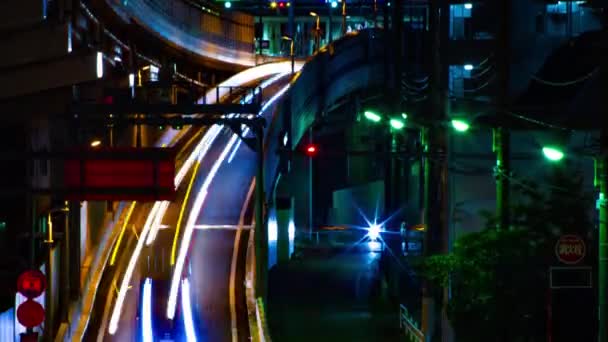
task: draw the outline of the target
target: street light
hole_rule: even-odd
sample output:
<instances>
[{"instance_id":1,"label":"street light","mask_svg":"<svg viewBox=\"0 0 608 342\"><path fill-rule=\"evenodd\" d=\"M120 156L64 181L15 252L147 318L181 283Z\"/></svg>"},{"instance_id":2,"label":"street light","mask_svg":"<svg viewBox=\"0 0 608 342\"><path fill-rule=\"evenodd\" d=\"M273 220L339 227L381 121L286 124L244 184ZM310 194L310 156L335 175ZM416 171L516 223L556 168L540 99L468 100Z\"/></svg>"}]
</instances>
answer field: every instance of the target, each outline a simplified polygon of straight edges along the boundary
<instances>
[{"instance_id":1,"label":"street light","mask_svg":"<svg viewBox=\"0 0 608 342\"><path fill-rule=\"evenodd\" d=\"M310 15L314 17L316 17L315 39L315 50L316 52L319 48L320 36L320 17L317 13L313 12L310 12Z\"/></svg>"},{"instance_id":2,"label":"street light","mask_svg":"<svg viewBox=\"0 0 608 342\"><path fill-rule=\"evenodd\" d=\"M294 53L294 40L291 38L287 36L283 36L282 39L285 40L290 41L290 48L291 66L291 73L293 77L294 71L295 58Z\"/></svg>"},{"instance_id":3,"label":"street light","mask_svg":"<svg viewBox=\"0 0 608 342\"><path fill-rule=\"evenodd\" d=\"M553 162L555 162L559 161L563 159L564 155L563 151L557 147L553 146L546 146L542 148L542 149L544 156L549 160Z\"/></svg>"},{"instance_id":4,"label":"street light","mask_svg":"<svg viewBox=\"0 0 608 342\"><path fill-rule=\"evenodd\" d=\"M380 122L382 118L381 117L381 116L373 112L369 111L365 111L364 114L365 117L369 120L375 122Z\"/></svg>"},{"instance_id":5,"label":"street light","mask_svg":"<svg viewBox=\"0 0 608 342\"><path fill-rule=\"evenodd\" d=\"M224 7L227 9L231 8L231 3L230 1L226 1L224 4Z\"/></svg>"},{"instance_id":6,"label":"street light","mask_svg":"<svg viewBox=\"0 0 608 342\"><path fill-rule=\"evenodd\" d=\"M97 139L95 140L93 140L90 144L91 147L97 147L101 145L101 140Z\"/></svg>"},{"instance_id":7,"label":"street light","mask_svg":"<svg viewBox=\"0 0 608 342\"><path fill-rule=\"evenodd\" d=\"M459 119L455 119L451 120L452 127L457 131L460 132L466 132L470 127L470 126L466 121Z\"/></svg>"},{"instance_id":8,"label":"street light","mask_svg":"<svg viewBox=\"0 0 608 342\"><path fill-rule=\"evenodd\" d=\"M392 118L391 117L390 122L389 120L390 124L393 129L400 130L404 128L405 124L404 122L398 119Z\"/></svg>"}]
</instances>

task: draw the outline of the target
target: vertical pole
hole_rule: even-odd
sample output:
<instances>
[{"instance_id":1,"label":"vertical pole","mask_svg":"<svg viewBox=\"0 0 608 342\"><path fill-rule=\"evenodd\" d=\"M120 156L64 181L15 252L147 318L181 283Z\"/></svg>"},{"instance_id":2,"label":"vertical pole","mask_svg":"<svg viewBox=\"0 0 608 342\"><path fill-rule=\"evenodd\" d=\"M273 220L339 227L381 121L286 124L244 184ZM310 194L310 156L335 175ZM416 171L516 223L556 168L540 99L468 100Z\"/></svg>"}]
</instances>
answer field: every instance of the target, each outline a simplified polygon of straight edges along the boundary
<instances>
[{"instance_id":1,"label":"vertical pole","mask_svg":"<svg viewBox=\"0 0 608 342\"><path fill-rule=\"evenodd\" d=\"M425 216L426 232L424 242L424 256L446 253L448 248L448 232L447 218L448 214L447 199L448 192L447 141L446 129L441 123L445 121L447 112L446 93L447 64L442 64L441 56L447 53L444 43L448 37L447 32L449 17L448 3L444 0L430 0L430 23L429 32L430 36L429 53L431 61L430 70L430 103L431 111L430 116L435 124L427 128L427 143L424 147L426 160L424 180L425 184ZM422 290L423 294L422 323L426 341L449 339L449 325L446 314L447 298L447 289L443 289L428 281L424 281Z\"/></svg>"},{"instance_id":2,"label":"vertical pole","mask_svg":"<svg viewBox=\"0 0 608 342\"><path fill-rule=\"evenodd\" d=\"M312 240L313 227L314 223L313 216L313 159L311 155L308 158L308 224L309 240ZM313 144L313 137L312 126L309 130L309 143Z\"/></svg>"},{"instance_id":3,"label":"vertical pole","mask_svg":"<svg viewBox=\"0 0 608 342\"><path fill-rule=\"evenodd\" d=\"M509 209L510 187L509 177L510 169L510 133L505 129L501 127L494 129L494 149L497 157L496 197L497 213L499 217L498 229L509 229L509 220L510 214ZM498 86L497 102L501 111L506 107L508 98L510 63L509 53L510 49L510 36L511 0L501 0L500 7L500 22L496 49L498 57Z\"/></svg>"},{"instance_id":4,"label":"vertical pole","mask_svg":"<svg viewBox=\"0 0 608 342\"><path fill-rule=\"evenodd\" d=\"M257 167L255 189L255 248L256 271L255 275L256 283L256 297L266 299L267 281L266 275L268 260L268 233L264 218L264 207L265 203L264 188L264 173L263 164L264 160L263 139L263 129L260 125L256 130L257 163Z\"/></svg>"},{"instance_id":5,"label":"vertical pole","mask_svg":"<svg viewBox=\"0 0 608 342\"><path fill-rule=\"evenodd\" d=\"M600 141L600 154L599 158L596 162L597 168L596 173L600 187L599 216L598 267L598 301L599 321L598 342L608 342L608 221L608 217L606 196L608 189L608 123L603 119L603 126L601 130ZM605 89L608 84L608 60L604 58L601 66L600 81ZM608 99L605 95L603 98L603 115L608 114ZM606 34L608 30L608 13L604 13L604 33Z\"/></svg>"},{"instance_id":6,"label":"vertical pole","mask_svg":"<svg viewBox=\"0 0 608 342\"><path fill-rule=\"evenodd\" d=\"M329 22L328 23L328 35L329 35L328 39L330 43L333 41L332 22L332 15L333 15L331 6L329 6L329 11L328 18Z\"/></svg>"},{"instance_id":7,"label":"vertical pole","mask_svg":"<svg viewBox=\"0 0 608 342\"><path fill-rule=\"evenodd\" d=\"M342 36L344 36L345 35L347 31L346 22L346 0L343 0L342 3Z\"/></svg>"},{"instance_id":8,"label":"vertical pole","mask_svg":"<svg viewBox=\"0 0 608 342\"><path fill-rule=\"evenodd\" d=\"M493 134L494 140L493 145L496 156L496 208L499 219L497 229L502 230L508 230L510 225L510 208L509 206L510 190L509 174L510 170L510 135L508 131L501 127L493 129Z\"/></svg>"},{"instance_id":9,"label":"vertical pole","mask_svg":"<svg viewBox=\"0 0 608 342\"><path fill-rule=\"evenodd\" d=\"M598 273L598 294L599 326L599 332L598 341L603 342L608 342L608 249L608 222L607 202L605 198L608 190L608 162L606 156L608 149L606 145L607 133L606 127L602 131L601 148L602 152L596 163L596 173L598 177L599 185L599 218Z\"/></svg>"},{"instance_id":10,"label":"vertical pole","mask_svg":"<svg viewBox=\"0 0 608 342\"><path fill-rule=\"evenodd\" d=\"M68 322L69 320L68 314L70 291L70 250L69 246L70 236L70 232L69 209L72 207L68 207L68 211L64 213L64 235L61 244L61 250L60 261L61 259L60 273L61 277L60 282L62 290L60 294L60 302L59 306L62 313L61 320L63 322Z\"/></svg>"}]
</instances>

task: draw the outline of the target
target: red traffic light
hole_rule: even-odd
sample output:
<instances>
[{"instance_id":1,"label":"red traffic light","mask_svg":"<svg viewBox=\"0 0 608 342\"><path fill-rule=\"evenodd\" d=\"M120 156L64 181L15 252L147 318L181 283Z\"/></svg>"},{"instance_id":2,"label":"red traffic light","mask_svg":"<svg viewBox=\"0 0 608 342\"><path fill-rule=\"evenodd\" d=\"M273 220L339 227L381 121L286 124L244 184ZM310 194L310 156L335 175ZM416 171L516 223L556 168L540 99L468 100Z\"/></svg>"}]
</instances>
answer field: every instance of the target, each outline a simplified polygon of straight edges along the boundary
<instances>
[{"instance_id":1,"label":"red traffic light","mask_svg":"<svg viewBox=\"0 0 608 342\"><path fill-rule=\"evenodd\" d=\"M46 287L46 279L44 274L38 270L29 270L24 272L18 277L17 284L17 288L18 292L27 298L31 299L39 296L45 291Z\"/></svg>"},{"instance_id":2,"label":"red traffic light","mask_svg":"<svg viewBox=\"0 0 608 342\"><path fill-rule=\"evenodd\" d=\"M44 321L45 315L45 311L41 304L35 301L29 299L19 305L17 309L17 318L20 324L27 328L32 328L39 325Z\"/></svg>"},{"instance_id":3,"label":"red traffic light","mask_svg":"<svg viewBox=\"0 0 608 342\"><path fill-rule=\"evenodd\" d=\"M314 156L318 151L317 146L313 144L309 144L306 148L306 154L310 156Z\"/></svg>"}]
</instances>

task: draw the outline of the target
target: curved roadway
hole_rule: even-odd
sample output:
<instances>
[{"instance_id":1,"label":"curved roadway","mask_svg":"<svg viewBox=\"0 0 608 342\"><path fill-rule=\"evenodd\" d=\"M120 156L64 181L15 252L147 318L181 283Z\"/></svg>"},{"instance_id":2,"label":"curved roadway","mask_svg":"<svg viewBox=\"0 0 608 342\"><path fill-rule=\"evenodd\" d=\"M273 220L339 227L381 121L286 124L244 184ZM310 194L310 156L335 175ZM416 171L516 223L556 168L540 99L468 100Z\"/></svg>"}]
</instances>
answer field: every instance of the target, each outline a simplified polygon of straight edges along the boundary
<instances>
[{"instance_id":1,"label":"curved roadway","mask_svg":"<svg viewBox=\"0 0 608 342\"><path fill-rule=\"evenodd\" d=\"M178 190L178 199L167 207L154 241L148 246L143 247L132 276L117 323L112 330L112 316L121 280L138 242L143 245L146 227L151 208L163 206L158 204L137 205L128 224L137 227L137 236L132 231L127 234L117 256L116 266L109 267L102 281L102 288L97 297L92 318L85 339L103 341L131 341L142 340L141 285L146 277L151 277L157 284L164 283L168 289L171 282L167 273L160 275L151 273L149 263L156 258L170 256L177 224L182 211L178 246L187 243L189 248L182 278L187 278L190 282L194 329L198 340L221 341L249 341L248 324L244 293L245 249L249 232L235 229L244 222L250 222L250 216L245 207L255 171L255 153L241 143L230 130L217 126L208 129L203 140L214 130L218 133L201 160L185 174ZM286 83L284 78L264 90L264 98L268 98ZM177 299L177 313L175 321L182 325L184 318L181 294ZM155 310L154 320L160 322L164 317L157 317L159 310ZM193 228L190 239L186 239L188 228ZM209 229L201 229L207 225L214 226ZM156 298L163 302L168 298ZM169 297L169 293L158 297ZM263 114L269 115L268 108Z\"/></svg>"}]
</instances>

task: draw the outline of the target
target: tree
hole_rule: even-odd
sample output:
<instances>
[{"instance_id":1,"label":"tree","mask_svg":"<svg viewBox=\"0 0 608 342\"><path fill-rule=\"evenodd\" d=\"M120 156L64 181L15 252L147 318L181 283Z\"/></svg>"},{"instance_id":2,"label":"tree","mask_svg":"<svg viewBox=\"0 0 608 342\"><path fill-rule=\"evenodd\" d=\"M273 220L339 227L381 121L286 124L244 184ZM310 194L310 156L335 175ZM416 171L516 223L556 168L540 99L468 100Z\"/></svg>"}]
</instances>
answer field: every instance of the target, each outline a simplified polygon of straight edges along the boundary
<instances>
[{"instance_id":1,"label":"tree","mask_svg":"<svg viewBox=\"0 0 608 342\"><path fill-rule=\"evenodd\" d=\"M541 339L545 332L546 313L545 309L548 284L548 268L554 258L553 247L558 236L565 232L588 233L592 230L590 197L582 191L582 173L564 169L556 169L543 188L532 182L514 181L517 199L512 206L512 226L510 230L497 231L497 217L484 212L487 223L482 231L464 235L456 241L452 254L427 257L421 264L421 273L435 284L444 286L451 285L452 295L447 310L458 341L512 341L524 337L532 337L536 340Z\"/></svg>"}]
</instances>

